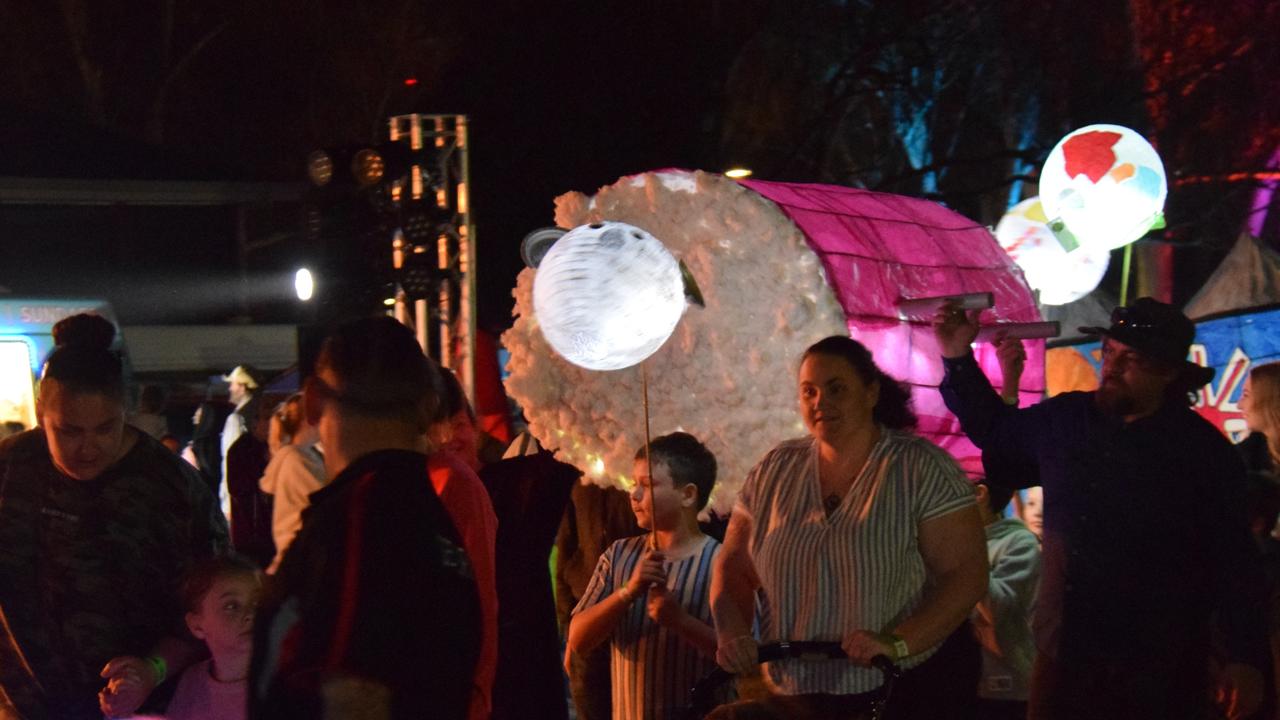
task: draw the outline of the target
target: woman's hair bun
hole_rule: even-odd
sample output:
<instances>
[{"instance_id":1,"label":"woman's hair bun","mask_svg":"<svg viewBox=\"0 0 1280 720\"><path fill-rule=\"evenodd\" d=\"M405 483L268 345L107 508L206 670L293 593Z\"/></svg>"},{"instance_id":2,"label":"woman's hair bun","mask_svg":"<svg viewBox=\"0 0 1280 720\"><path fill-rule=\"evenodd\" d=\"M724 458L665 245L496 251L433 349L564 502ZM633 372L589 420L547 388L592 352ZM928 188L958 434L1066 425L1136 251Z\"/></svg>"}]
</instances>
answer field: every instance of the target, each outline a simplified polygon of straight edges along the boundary
<instances>
[{"instance_id":1,"label":"woman's hair bun","mask_svg":"<svg viewBox=\"0 0 1280 720\"><path fill-rule=\"evenodd\" d=\"M108 350L115 336L116 330L112 323L99 315L82 313L64 318L56 323L51 330L56 347Z\"/></svg>"}]
</instances>

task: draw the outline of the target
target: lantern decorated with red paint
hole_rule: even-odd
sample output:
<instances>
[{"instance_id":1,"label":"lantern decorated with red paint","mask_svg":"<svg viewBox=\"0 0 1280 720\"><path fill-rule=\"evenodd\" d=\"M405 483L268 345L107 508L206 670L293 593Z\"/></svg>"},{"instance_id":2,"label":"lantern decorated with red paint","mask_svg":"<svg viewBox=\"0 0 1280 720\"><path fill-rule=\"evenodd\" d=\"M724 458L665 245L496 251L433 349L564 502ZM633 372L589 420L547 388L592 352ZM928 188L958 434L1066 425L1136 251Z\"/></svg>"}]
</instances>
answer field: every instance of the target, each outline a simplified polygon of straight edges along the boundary
<instances>
[{"instance_id":1,"label":"lantern decorated with red paint","mask_svg":"<svg viewBox=\"0 0 1280 720\"><path fill-rule=\"evenodd\" d=\"M1069 133L1051 151L1041 171L1039 190L1048 225L1069 251L1076 244L1102 250L1119 248L1140 238L1159 222L1167 194L1167 180L1161 160L1154 148L1138 133L1122 126L1099 124L1084 127Z\"/></svg>"}]
</instances>

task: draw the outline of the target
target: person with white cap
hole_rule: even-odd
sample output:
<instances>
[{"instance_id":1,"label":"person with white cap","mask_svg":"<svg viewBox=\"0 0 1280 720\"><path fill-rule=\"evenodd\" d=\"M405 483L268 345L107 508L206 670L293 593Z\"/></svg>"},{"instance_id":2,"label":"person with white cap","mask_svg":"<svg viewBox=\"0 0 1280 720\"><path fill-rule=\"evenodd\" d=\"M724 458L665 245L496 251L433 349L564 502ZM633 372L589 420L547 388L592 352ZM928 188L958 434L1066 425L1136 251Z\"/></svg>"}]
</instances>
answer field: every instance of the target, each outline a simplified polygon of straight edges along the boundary
<instances>
[{"instance_id":1,"label":"person with white cap","mask_svg":"<svg viewBox=\"0 0 1280 720\"><path fill-rule=\"evenodd\" d=\"M218 497L222 511L229 521L231 516L230 497L227 472L227 455L230 448L240 436L248 430L257 411L256 395L261 385L259 372L252 365L239 365L221 378L229 384L229 399L235 409L226 418L221 436L221 447L222 465Z\"/></svg>"}]
</instances>

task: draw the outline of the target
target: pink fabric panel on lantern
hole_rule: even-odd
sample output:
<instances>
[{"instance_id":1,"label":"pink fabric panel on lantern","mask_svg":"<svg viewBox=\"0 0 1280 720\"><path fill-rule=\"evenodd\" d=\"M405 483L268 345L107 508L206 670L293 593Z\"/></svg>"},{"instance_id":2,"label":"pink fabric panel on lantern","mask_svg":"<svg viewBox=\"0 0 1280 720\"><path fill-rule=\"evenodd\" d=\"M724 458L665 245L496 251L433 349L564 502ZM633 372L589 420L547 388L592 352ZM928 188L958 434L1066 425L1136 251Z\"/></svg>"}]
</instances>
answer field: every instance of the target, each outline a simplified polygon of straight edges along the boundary
<instances>
[{"instance_id":1,"label":"pink fabric panel on lantern","mask_svg":"<svg viewBox=\"0 0 1280 720\"><path fill-rule=\"evenodd\" d=\"M940 356L929 324L900 321L895 308L898 299L980 292L994 293L995 307L983 313L982 323L1040 321L1040 316L1031 291L1018 268L986 228L932 201L834 186L744 180L740 183L777 204L804 234L809 245L821 258L828 280L847 317L851 336L869 346L882 370L911 384L920 433L947 449L971 475L981 471L978 452L960 431L957 420L945 409L937 388L943 374ZM1038 402L1044 390L1044 340L1027 341L1027 364L1020 386L1021 405ZM998 388L1000 374L993 347L981 343L975 350L979 363Z\"/></svg>"}]
</instances>

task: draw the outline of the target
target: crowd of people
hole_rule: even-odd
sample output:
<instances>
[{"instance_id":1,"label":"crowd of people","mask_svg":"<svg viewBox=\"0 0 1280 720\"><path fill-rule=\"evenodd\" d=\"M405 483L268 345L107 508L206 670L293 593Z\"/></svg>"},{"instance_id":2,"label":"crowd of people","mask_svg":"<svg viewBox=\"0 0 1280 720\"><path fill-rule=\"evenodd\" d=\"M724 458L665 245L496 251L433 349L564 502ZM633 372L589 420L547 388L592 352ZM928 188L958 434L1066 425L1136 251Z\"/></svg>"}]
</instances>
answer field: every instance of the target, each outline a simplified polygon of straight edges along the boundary
<instances>
[{"instance_id":1,"label":"crowd of people","mask_svg":"<svg viewBox=\"0 0 1280 720\"><path fill-rule=\"evenodd\" d=\"M869 349L849 337L825 337L802 354L795 383L806 435L765 451L746 479L726 525L700 523L719 465L694 429L663 435L636 449L630 494L581 483L581 473L522 437L505 453L483 433L456 377L425 356L410 330L384 316L344 324L327 337L300 393L267 407L260 376L245 366L228 373L235 409L223 421L213 405L200 406L186 462L154 436L154 404L130 417L121 359L109 348L116 329L100 317L80 314L59 322L40 385L37 428L0 440L0 718L468 718L689 718L691 687L718 667L743 678L738 696L705 711L713 718L855 718L877 709L895 719L1276 718L1277 544L1280 363L1254 367L1238 404L1253 435L1237 448L1190 409L1188 399L1213 373L1186 360L1195 327L1173 307L1145 298L1115 310L1109 326L1086 329L1103 339L1099 388L1017 407L1025 353L1019 341L998 341L1001 393L972 358L979 317L947 304L933 320L944 369L943 399L982 454L982 477L970 479L947 453L916 434L910 389L878 368ZM1043 488L1043 525L1032 529L1007 511L1015 497L1029 516L1041 499L1017 493ZM828 650L760 659L780 643L822 641ZM557 550L554 597L547 560Z\"/></svg>"}]
</instances>

